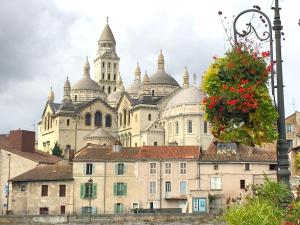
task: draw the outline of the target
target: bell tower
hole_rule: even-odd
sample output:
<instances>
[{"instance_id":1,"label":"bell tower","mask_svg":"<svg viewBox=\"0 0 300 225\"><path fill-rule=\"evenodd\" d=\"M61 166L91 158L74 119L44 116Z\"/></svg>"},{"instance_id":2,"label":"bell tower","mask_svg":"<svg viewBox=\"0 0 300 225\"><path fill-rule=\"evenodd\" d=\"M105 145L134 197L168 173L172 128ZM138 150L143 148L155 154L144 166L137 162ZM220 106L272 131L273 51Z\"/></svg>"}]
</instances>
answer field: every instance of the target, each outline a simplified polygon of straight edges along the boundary
<instances>
[{"instance_id":1,"label":"bell tower","mask_svg":"<svg viewBox=\"0 0 300 225\"><path fill-rule=\"evenodd\" d=\"M95 71L95 79L99 84L103 91L108 95L116 91L116 83L119 72L119 63L120 59L116 53L116 42L114 36L108 23L108 16L107 18L107 22L101 34L100 38L98 42L98 50L94 61Z\"/></svg>"}]
</instances>

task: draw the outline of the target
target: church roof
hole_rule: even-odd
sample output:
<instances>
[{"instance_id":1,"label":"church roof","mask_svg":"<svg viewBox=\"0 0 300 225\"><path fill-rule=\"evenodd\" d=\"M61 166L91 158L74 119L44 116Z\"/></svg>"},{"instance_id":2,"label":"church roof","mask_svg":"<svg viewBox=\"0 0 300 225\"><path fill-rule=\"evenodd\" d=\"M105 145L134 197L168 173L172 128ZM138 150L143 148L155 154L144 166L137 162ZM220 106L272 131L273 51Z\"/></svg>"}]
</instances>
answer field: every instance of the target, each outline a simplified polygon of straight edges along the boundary
<instances>
[{"instance_id":1,"label":"church roof","mask_svg":"<svg viewBox=\"0 0 300 225\"><path fill-rule=\"evenodd\" d=\"M149 79L150 79L150 84L159 84L168 85L179 86L178 82L170 75L164 71L157 71L156 73L152 75Z\"/></svg>"},{"instance_id":2,"label":"church roof","mask_svg":"<svg viewBox=\"0 0 300 225\"><path fill-rule=\"evenodd\" d=\"M197 104L201 104L203 99L204 95L199 89L193 86L190 86L190 87L180 90L178 93L173 96L167 104L166 107L166 109L171 108L182 105Z\"/></svg>"},{"instance_id":3,"label":"church roof","mask_svg":"<svg viewBox=\"0 0 300 225\"><path fill-rule=\"evenodd\" d=\"M101 127L99 128L98 128L93 131L84 138L88 140L97 139L114 139L114 137L108 132Z\"/></svg>"},{"instance_id":4,"label":"church roof","mask_svg":"<svg viewBox=\"0 0 300 225\"><path fill-rule=\"evenodd\" d=\"M107 23L102 32L100 37L100 41L113 41L111 42L116 43L114 36L108 23Z\"/></svg>"},{"instance_id":5,"label":"church roof","mask_svg":"<svg viewBox=\"0 0 300 225\"><path fill-rule=\"evenodd\" d=\"M89 90L102 91L102 90L97 82L93 80L89 77L84 77L78 81L72 86L72 90Z\"/></svg>"}]
</instances>

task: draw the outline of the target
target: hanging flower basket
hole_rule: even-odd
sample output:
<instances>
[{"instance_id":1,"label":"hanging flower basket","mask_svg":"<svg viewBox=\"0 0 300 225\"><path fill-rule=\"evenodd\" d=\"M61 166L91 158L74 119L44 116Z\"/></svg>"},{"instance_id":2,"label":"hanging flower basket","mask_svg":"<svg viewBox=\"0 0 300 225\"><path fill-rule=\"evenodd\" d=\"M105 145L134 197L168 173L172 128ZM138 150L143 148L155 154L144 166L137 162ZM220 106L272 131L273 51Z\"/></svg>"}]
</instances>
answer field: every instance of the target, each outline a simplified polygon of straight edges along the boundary
<instances>
[{"instance_id":1,"label":"hanging flower basket","mask_svg":"<svg viewBox=\"0 0 300 225\"><path fill-rule=\"evenodd\" d=\"M221 58L214 57L214 61L205 73L202 87L207 96L203 101L205 108L205 116L211 125L211 131L215 138L225 141L235 141L252 146L274 141L278 135L275 125L278 116L269 94L267 84L272 65L267 65L266 60L269 55L268 51L260 54L245 45L236 45Z\"/></svg>"}]
</instances>

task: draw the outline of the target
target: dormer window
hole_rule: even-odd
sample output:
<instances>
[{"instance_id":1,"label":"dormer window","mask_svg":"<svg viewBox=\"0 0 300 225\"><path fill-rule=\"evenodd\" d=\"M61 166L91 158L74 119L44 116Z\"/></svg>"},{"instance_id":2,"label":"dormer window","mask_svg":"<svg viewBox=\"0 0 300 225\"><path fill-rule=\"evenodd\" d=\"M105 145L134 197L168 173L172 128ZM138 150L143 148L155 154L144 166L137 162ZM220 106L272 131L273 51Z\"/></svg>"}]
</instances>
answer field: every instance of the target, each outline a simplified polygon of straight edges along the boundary
<instances>
[{"instance_id":1,"label":"dormer window","mask_svg":"<svg viewBox=\"0 0 300 225\"><path fill-rule=\"evenodd\" d=\"M220 154L231 154L235 155L237 151L237 143L233 142L218 142L217 145L217 153Z\"/></svg>"}]
</instances>

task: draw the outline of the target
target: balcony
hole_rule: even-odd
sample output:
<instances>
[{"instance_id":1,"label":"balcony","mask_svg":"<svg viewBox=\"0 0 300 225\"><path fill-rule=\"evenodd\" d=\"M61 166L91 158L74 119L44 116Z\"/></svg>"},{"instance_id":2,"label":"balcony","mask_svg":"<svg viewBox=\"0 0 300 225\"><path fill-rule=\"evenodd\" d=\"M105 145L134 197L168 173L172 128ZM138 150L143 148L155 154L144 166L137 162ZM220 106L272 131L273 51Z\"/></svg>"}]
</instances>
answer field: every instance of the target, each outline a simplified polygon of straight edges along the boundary
<instances>
[{"instance_id":1,"label":"balcony","mask_svg":"<svg viewBox=\"0 0 300 225\"><path fill-rule=\"evenodd\" d=\"M176 195L170 192L165 192L164 195L164 199L167 200L185 200L187 199L187 195L186 194L184 195Z\"/></svg>"}]
</instances>

